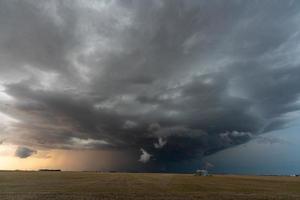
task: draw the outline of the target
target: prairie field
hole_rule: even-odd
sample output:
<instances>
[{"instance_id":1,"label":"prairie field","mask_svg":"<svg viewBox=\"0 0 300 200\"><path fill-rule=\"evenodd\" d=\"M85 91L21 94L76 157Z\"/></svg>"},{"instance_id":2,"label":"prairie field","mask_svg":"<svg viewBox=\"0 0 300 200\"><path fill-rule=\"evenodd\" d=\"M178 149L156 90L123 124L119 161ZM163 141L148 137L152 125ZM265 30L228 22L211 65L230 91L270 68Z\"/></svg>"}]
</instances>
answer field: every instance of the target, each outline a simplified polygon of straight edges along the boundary
<instances>
[{"instance_id":1,"label":"prairie field","mask_svg":"<svg viewBox=\"0 0 300 200\"><path fill-rule=\"evenodd\" d=\"M85 172L0 172L0 199L3 200L94 200L102 199L107 200L144 199L148 200L152 199L183 200L201 199L210 200L289 200L300 199L300 177L282 177L260 176L246 176L216 175L204 177L196 176L189 174L172 174L130 173L107 173Z\"/></svg>"}]
</instances>

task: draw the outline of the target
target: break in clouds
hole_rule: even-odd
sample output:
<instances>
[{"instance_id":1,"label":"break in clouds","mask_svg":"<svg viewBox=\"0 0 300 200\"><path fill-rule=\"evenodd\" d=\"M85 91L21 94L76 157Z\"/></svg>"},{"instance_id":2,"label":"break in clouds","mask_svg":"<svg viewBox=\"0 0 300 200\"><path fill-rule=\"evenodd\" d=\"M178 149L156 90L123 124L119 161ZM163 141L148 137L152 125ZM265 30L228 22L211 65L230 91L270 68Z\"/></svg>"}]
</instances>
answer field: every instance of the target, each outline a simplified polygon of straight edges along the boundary
<instances>
[{"instance_id":1,"label":"break in clouds","mask_svg":"<svg viewBox=\"0 0 300 200\"><path fill-rule=\"evenodd\" d=\"M295 118L299 109L300 79L299 55L300 51L300 2L296 1L264 0L260 1L250 0L209 1L189 0L132 0L74 1L0 0L0 111L4 117L1 122L0 140L20 146L15 155L26 158L40 149L101 149L124 152L135 161L132 166L140 165L145 169L165 170L232 146L244 143L261 134L287 126L289 122Z\"/></svg>"}]
</instances>

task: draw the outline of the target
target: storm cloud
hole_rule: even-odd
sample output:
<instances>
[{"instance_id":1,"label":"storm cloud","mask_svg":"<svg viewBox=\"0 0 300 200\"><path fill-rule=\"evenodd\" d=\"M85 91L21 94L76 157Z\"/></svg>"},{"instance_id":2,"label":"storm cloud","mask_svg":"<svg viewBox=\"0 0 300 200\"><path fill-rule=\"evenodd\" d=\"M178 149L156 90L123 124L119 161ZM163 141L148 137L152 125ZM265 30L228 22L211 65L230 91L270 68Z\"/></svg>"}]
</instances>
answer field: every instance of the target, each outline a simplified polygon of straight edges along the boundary
<instances>
[{"instance_id":1,"label":"storm cloud","mask_svg":"<svg viewBox=\"0 0 300 200\"><path fill-rule=\"evenodd\" d=\"M0 140L4 137L6 142L38 148L59 149L102 149L128 152L129 157L137 156L132 166L139 165L139 160L144 162L142 168L149 164L150 169L170 169L175 165L208 155L226 148L244 143L264 133L283 128L298 116L300 87L299 81L300 73L300 26L300 2L272 0L254 1L231 0L227 1L171 0L74 1L0 0L0 112L10 117L1 124ZM147 160L143 159L143 155L152 155ZM139 159L140 150L143 154Z\"/></svg>"}]
</instances>

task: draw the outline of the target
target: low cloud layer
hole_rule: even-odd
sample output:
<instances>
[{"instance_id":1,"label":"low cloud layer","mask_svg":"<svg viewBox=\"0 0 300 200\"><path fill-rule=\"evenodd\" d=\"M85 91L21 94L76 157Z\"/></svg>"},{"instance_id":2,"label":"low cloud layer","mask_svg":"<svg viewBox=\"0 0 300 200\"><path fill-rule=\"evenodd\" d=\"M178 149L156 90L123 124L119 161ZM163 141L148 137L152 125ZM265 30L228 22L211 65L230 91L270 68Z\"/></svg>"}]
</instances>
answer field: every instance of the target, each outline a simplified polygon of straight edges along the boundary
<instances>
[{"instance_id":1,"label":"low cloud layer","mask_svg":"<svg viewBox=\"0 0 300 200\"><path fill-rule=\"evenodd\" d=\"M1 0L0 8L0 112L8 116L1 124L0 140L5 137L6 142L35 148L62 149L102 149L127 152L129 157L136 157L136 162L132 166L138 165L140 149L142 149L141 161L151 165L151 169L163 169L207 155L232 146L244 143L261 134L283 128L292 120L298 117L300 86L299 81L300 67L299 53L300 27L300 3L296 1L242 1L236 0L222 1L170 0L136 1L132 0L120 1L53 1L49 2L30 0ZM32 155L23 148L16 155L26 157Z\"/></svg>"}]
</instances>

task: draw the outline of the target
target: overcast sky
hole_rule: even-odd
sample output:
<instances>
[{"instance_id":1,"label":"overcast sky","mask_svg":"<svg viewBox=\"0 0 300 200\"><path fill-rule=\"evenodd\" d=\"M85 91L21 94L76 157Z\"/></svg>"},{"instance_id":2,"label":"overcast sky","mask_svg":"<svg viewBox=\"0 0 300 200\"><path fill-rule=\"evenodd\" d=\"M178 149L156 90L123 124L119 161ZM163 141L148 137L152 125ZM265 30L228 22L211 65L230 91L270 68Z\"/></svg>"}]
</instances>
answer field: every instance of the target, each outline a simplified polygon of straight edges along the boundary
<instances>
[{"instance_id":1,"label":"overcast sky","mask_svg":"<svg viewBox=\"0 0 300 200\"><path fill-rule=\"evenodd\" d=\"M237 158L243 157L239 148L231 148L248 142L263 145L271 143L281 143L289 133L288 126L298 126L294 121L299 119L300 69L300 2L291 0L215 0L119 0L88 1L78 0L50 1L28 0L0 0L0 146L13 147L8 154L16 159L50 158L59 154L49 156L47 152L60 151L67 152L75 158L78 151L85 151L87 156L96 163L106 162L107 168L130 169L146 171L185 171L202 166L202 158L228 148L236 150L234 154L230 153L222 155L222 159L233 155ZM75 169L89 169L99 166L87 161L85 165ZM280 138L269 137L267 133L275 131ZM0 152L0 156L5 156L7 151ZM294 155L298 152L291 150L289 154ZM248 148L249 152L256 148ZM217 164L220 159L214 160ZM261 153L266 152L261 148Z\"/></svg>"}]
</instances>

